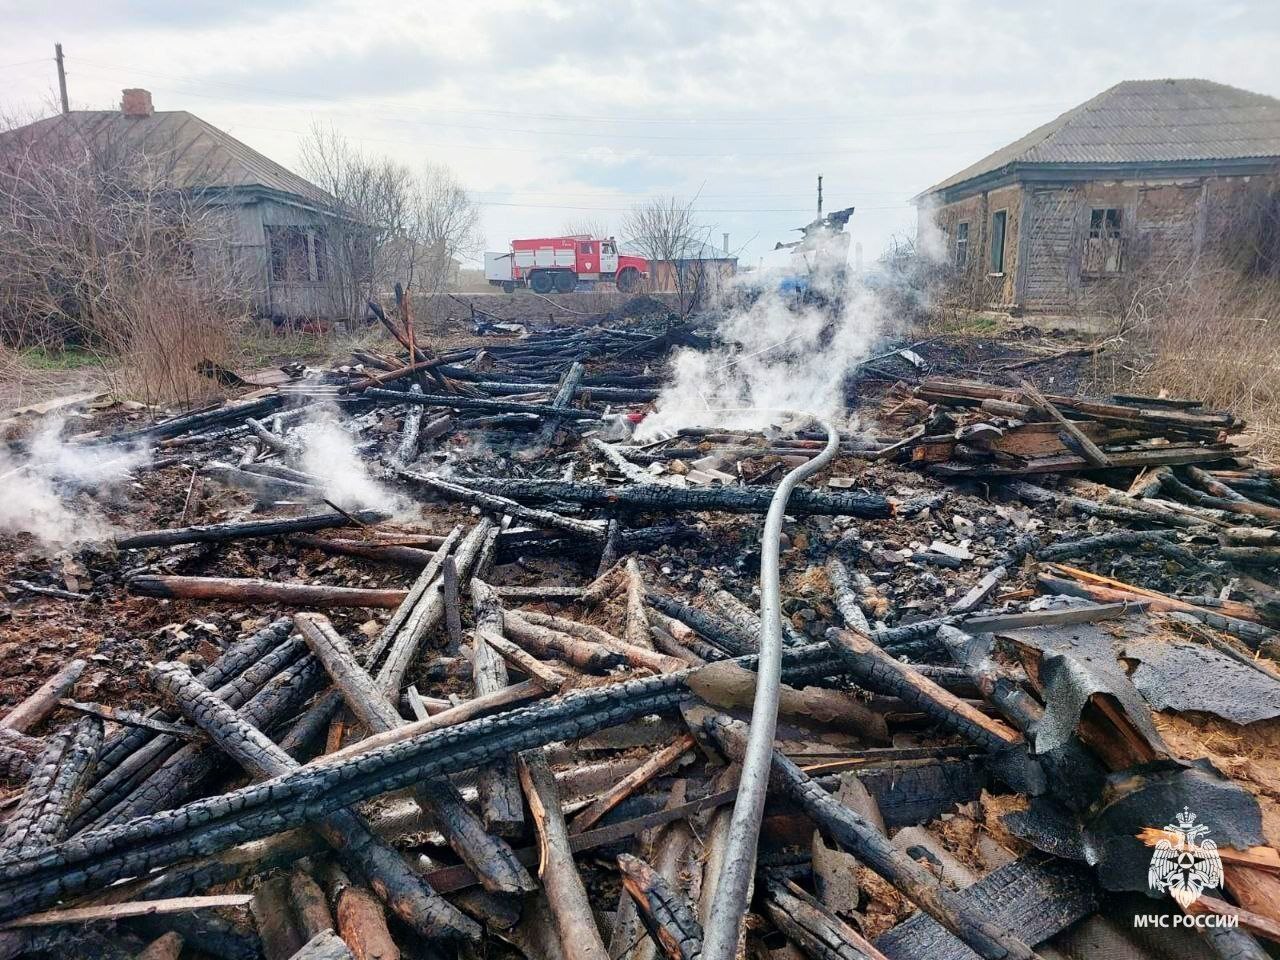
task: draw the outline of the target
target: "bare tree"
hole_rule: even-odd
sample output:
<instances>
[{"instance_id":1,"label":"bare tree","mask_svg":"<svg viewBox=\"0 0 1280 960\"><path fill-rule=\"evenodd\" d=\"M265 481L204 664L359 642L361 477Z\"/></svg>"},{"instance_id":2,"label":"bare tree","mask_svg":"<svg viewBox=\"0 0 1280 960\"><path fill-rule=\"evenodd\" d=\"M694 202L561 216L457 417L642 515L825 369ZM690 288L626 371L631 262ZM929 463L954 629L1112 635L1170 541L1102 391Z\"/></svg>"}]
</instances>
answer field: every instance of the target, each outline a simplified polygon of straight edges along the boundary
<instances>
[{"instance_id":1,"label":"bare tree","mask_svg":"<svg viewBox=\"0 0 1280 960\"><path fill-rule=\"evenodd\" d=\"M417 177L409 233L418 248L415 267L418 277L410 270L409 277L421 292L439 292L454 280L455 262L462 258L478 255L484 243L479 232L479 209L449 168L439 164L427 163Z\"/></svg>"},{"instance_id":2,"label":"bare tree","mask_svg":"<svg viewBox=\"0 0 1280 960\"><path fill-rule=\"evenodd\" d=\"M567 236L586 236L596 239L608 238L610 235L608 221L604 219L583 218L567 220L561 225L561 234Z\"/></svg>"},{"instance_id":3,"label":"bare tree","mask_svg":"<svg viewBox=\"0 0 1280 960\"><path fill-rule=\"evenodd\" d=\"M421 292L437 292L450 281L455 259L476 253L481 245L478 231L479 213L476 204L447 167L428 162L419 173L389 159L366 156L333 128L316 124L302 142L299 153L304 174L333 197L329 245L336 265L328 281L335 309L349 317L363 315L365 301L385 294L397 282Z\"/></svg>"},{"instance_id":4,"label":"bare tree","mask_svg":"<svg viewBox=\"0 0 1280 960\"><path fill-rule=\"evenodd\" d=\"M624 221L623 230L630 245L640 250L650 262L651 279L657 270L668 271L677 296L680 316L685 317L701 304L709 288L709 270L704 258L711 229L699 224L693 201L684 202L673 196L652 199L631 209Z\"/></svg>"}]
</instances>

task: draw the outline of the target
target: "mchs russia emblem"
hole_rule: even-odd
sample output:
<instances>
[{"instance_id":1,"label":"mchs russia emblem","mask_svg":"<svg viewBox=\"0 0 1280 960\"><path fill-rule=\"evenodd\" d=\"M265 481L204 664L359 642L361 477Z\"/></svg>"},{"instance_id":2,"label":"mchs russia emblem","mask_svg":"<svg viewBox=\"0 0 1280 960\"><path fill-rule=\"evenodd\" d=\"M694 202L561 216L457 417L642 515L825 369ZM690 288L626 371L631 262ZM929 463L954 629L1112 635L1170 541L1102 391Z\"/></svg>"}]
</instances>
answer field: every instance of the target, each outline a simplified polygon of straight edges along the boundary
<instances>
[{"instance_id":1,"label":"mchs russia emblem","mask_svg":"<svg viewBox=\"0 0 1280 960\"><path fill-rule=\"evenodd\" d=\"M1207 837L1209 830L1207 826L1195 823L1196 815L1185 808L1176 817L1176 824L1166 825L1164 829L1166 836L1159 840L1155 847L1148 873L1149 886L1156 891L1167 892L1185 909L1207 889L1221 887L1223 879L1222 863L1215 842Z\"/></svg>"}]
</instances>

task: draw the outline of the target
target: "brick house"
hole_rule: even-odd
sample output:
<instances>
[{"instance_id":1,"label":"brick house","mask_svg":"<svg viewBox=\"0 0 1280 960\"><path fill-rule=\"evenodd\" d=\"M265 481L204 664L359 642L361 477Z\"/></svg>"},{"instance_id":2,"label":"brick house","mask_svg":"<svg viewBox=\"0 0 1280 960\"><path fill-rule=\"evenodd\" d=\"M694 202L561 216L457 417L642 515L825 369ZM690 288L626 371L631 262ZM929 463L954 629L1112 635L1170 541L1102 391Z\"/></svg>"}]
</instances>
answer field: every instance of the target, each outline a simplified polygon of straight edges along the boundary
<instances>
[{"instance_id":1,"label":"brick house","mask_svg":"<svg viewBox=\"0 0 1280 960\"><path fill-rule=\"evenodd\" d=\"M146 156L163 163L172 184L225 213L229 234L229 252L248 288L243 293L259 315L279 320L332 319L344 317L340 258L333 255L340 232L353 226L351 219L338 215L340 204L322 189L188 111L155 111L150 93L142 89L126 89L119 110L75 110L51 116L0 134L0 150L9 155L54 158L69 150Z\"/></svg>"},{"instance_id":2,"label":"brick house","mask_svg":"<svg viewBox=\"0 0 1280 960\"><path fill-rule=\"evenodd\" d=\"M1049 312L1071 310L1120 287L1126 277L1191 263L1230 236L1233 214L1252 196L1275 189L1280 168L1280 100L1197 78L1121 82L916 196L922 236L934 223L944 233L950 265L991 305Z\"/></svg>"}]
</instances>

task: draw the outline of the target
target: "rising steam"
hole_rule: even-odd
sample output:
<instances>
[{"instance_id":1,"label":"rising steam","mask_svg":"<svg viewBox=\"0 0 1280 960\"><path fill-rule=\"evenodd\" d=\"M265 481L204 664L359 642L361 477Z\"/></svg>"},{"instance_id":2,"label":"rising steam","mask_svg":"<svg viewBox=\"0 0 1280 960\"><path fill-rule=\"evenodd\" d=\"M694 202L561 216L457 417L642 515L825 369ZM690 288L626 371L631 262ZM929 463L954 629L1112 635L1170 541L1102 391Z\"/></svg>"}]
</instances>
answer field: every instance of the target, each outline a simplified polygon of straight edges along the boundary
<instances>
[{"instance_id":1,"label":"rising steam","mask_svg":"<svg viewBox=\"0 0 1280 960\"><path fill-rule=\"evenodd\" d=\"M834 309L799 303L780 292L774 276L762 282L758 273L745 278L766 289L751 305L729 310L717 324L718 348L707 351L683 350L673 358L673 381L660 392L656 411L641 424L636 439L645 440L667 435L683 427L718 426L734 429L760 429L779 420L778 411L799 411L826 418L842 416L845 411L843 380L869 353L886 322L885 311L876 295L852 277L842 301ZM819 287L829 278L817 277Z\"/></svg>"},{"instance_id":2,"label":"rising steam","mask_svg":"<svg viewBox=\"0 0 1280 960\"><path fill-rule=\"evenodd\" d=\"M323 411L298 427L292 434L299 444L300 453L298 459L300 469L311 475L322 488L324 497L344 509L374 509L394 515L404 514L410 509L410 505L370 474L365 460L357 449L355 440L336 418L333 411Z\"/></svg>"},{"instance_id":3,"label":"rising steam","mask_svg":"<svg viewBox=\"0 0 1280 960\"><path fill-rule=\"evenodd\" d=\"M116 530L86 491L99 495L115 491L129 479L132 471L150 462L150 450L141 447L95 446L67 443L62 440L63 420L52 420L40 428L20 451L0 450L0 532L32 534L46 548L57 549L111 537Z\"/></svg>"}]
</instances>

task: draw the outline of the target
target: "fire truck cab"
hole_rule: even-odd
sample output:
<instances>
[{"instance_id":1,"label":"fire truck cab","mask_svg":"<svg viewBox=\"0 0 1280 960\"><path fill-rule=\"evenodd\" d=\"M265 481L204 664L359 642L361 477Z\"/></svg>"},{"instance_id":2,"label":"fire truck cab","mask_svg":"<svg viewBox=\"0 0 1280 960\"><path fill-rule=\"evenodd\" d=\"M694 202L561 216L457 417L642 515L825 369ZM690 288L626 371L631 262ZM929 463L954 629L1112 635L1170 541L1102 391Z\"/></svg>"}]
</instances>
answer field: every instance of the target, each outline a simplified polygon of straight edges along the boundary
<instances>
[{"instance_id":1,"label":"fire truck cab","mask_svg":"<svg viewBox=\"0 0 1280 960\"><path fill-rule=\"evenodd\" d=\"M513 240L507 253L485 253L485 273L490 285L501 286L508 294L521 285L541 294L553 292L566 293L574 291L579 282L612 281L621 292L631 292L649 275L648 262L644 258L619 253L615 238L598 239L583 235Z\"/></svg>"}]
</instances>

